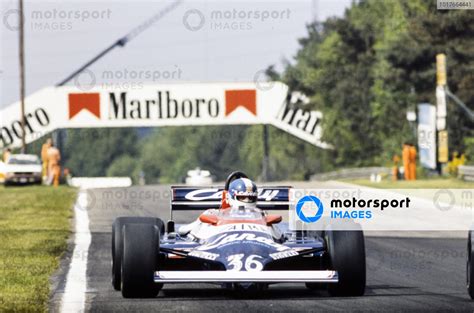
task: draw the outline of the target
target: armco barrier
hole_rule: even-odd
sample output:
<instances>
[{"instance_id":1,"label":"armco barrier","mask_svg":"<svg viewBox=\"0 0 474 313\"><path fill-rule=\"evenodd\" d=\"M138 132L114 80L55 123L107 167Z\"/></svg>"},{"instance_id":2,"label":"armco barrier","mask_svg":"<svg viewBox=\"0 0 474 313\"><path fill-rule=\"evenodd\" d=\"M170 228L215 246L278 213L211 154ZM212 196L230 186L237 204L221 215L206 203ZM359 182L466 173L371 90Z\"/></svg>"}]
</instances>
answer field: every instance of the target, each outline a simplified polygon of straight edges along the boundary
<instances>
[{"instance_id":1,"label":"armco barrier","mask_svg":"<svg viewBox=\"0 0 474 313\"><path fill-rule=\"evenodd\" d=\"M130 177L76 177L71 179L71 185L75 187L84 188L103 188L124 187L128 187L132 185L132 181Z\"/></svg>"},{"instance_id":2,"label":"armco barrier","mask_svg":"<svg viewBox=\"0 0 474 313\"><path fill-rule=\"evenodd\" d=\"M365 179L369 179L372 174L379 175L377 174L384 175L391 175L391 169L386 167L366 167L364 168L355 168L343 169L336 171L318 174L312 175L309 180L316 181L334 180L341 179L359 179L357 178Z\"/></svg>"},{"instance_id":3,"label":"armco barrier","mask_svg":"<svg viewBox=\"0 0 474 313\"><path fill-rule=\"evenodd\" d=\"M470 166L462 165L458 167L458 176L463 179L467 181L474 181L474 166Z\"/></svg>"}]
</instances>

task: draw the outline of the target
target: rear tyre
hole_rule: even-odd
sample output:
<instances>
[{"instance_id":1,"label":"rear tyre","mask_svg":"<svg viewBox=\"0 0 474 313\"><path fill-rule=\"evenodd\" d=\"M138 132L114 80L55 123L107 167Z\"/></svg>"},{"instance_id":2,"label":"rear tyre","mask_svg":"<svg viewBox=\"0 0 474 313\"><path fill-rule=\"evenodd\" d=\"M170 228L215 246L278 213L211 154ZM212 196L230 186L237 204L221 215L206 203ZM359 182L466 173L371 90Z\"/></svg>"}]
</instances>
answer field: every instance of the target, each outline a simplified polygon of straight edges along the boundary
<instances>
[{"instance_id":1,"label":"rear tyre","mask_svg":"<svg viewBox=\"0 0 474 313\"><path fill-rule=\"evenodd\" d=\"M339 282L334 284L328 284L328 290L331 296L361 296L364 294L366 285L366 264L364 236L362 230L344 231L336 231L329 229L324 232L328 251L330 265L332 269L338 271Z\"/></svg>"},{"instance_id":2,"label":"rear tyre","mask_svg":"<svg viewBox=\"0 0 474 313\"><path fill-rule=\"evenodd\" d=\"M155 225L145 224L126 224L123 228L123 247L122 270L122 282L121 284L122 296L126 298L151 298L156 296L163 285L154 283L154 273L156 268L159 249L159 230Z\"/></svg>"},{"instance_id":3,"label":"rear tyre","mask_svg":"<svg viewBox=\"0 0 474 313\"><path fill-rule=\"evenodd\" d=\"M467 258L466 267L467 271L466 275L467 283L467 288L469 295L473 300L474 298L474 270L472 262L473 262L474 258L473 242L472 241L474 238L474 231L470 230L468 235L467 250Z\"/></svg>"},{"instance_id":4,"label":"rear tyre","mask_svg":"<svg viewBox=\"0 0 474 313\"><path fill-rule=\"evenodd\" d=\"M123 245L123 234L122 230L124 225L133 223L138 224L143 224L156 225L160 231L160 235L164 235L164 224L162 220L158 218L148 217L117 217L112 226L112 284L114 289L118 291L121 287L121 268Z\"/></svg>"}]
</instances>

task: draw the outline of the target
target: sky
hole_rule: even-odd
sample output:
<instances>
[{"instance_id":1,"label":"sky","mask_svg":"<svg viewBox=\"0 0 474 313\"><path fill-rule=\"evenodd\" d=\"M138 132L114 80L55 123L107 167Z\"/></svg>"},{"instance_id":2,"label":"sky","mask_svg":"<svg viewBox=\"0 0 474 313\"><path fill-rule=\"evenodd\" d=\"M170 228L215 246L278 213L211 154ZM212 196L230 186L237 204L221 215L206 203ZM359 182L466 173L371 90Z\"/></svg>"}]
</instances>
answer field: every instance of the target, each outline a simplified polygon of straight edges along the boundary
<instances>
[{"instance_id":1,"label":"sky","mask_svg":"<svg viewBox=\"0 0 474 313\"><path fill-rule=\"evenodd\" d=\"M306 25L315 19L322 21L331 16L342 16L353 0L233 1L200 1L184 0L178 6L135 37L123 47L116 48L69 83L84 91L97 84L110 85L126 89L137 88L145 82L164 83L173 83L223 81L230 82L263 80L262 70L273 64L280 68L283 60L292 60L298 49L298 39L306 36ZM26 95L45 87L55 85L107 47L168 6L174 1L113 1L69 0L53 1L25 0L25 15ZM18 21L18 0L0 0L0 61L0 109L19 100Z\"/></svg>"}]
</instances>

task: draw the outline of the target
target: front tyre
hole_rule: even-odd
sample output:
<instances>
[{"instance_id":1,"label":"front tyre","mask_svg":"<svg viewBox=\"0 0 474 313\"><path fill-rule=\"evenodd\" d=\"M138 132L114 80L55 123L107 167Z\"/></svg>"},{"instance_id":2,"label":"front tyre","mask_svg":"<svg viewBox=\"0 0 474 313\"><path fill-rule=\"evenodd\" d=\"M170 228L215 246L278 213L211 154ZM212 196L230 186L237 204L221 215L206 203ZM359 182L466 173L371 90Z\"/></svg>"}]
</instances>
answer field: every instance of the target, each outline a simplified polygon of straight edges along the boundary
<instances>
[{"instance_id":1,"label":"front tyre","mask_svg":"<svg viewBox=\"0 0 474 313\"><path fill-rule=\"evenodd\" d=\"M121 288L123 298L150 298L156 297L163 284L157 284L153 281L157 263L159 248L159 230L155 225L145 224L126 224L123 228L123 255L121 269L122 279Z\"/></svg>"},{"instance_id":2,"label":"front tyre","mask_svg":"<svg viewBox=\"0 0 474 313\"><path fill-rule=\"evenodd\" d=\"M362 230L346 231L337 231L329 229L324 233L328 251L330 264L331 268L337 271L339 280L338 283L328 284L328 290L331 296L361 296L364 294L366 285L366 264L364 236Z\"/></svg>"},{"instance_id":3,"label":"front tyre","mask_svg":"<svg viewBox=\"0 0 474 313\"><path fill-rule=\"evenodd\" d=\"M112 226L112 245L111 243L112 251L112 284L114 289L118 291L121 287L121 266L123 250L123 226L130 223L156 225L160 231L161 236L164 232L164 224L162 220L158 218L150 217L117 217Z\"/></svg>"}]
</instances>

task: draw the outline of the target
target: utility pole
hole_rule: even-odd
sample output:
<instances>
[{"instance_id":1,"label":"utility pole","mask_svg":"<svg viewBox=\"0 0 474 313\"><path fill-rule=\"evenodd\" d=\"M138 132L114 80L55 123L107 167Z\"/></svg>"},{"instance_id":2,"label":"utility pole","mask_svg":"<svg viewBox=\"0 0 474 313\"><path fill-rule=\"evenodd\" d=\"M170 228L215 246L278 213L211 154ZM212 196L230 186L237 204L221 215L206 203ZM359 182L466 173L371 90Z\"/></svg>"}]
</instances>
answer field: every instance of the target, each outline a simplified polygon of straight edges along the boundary
<instances>
[{"instance_id":1,"label":"utility pole","mask_svg":"<svg viewBox=\"0 0 474 313\"><path fill-rule=\"evenodd\" d=\"M436 111L437 147L437 168L439 175L442 175L444 167L448 161L449 156L448 147L448 135L446 119L447 121L447 105L446 100L447 80L446 55L442 53L436 55L436 74L437 82L436 93L437 107Z\"/></svg>"},{"instance_id":2,"label":"utility pole","mask_svg":"<svg viewBox=\"0 0 474 313\"><path fill-rule=\"evenodd\" d=\"M466 117L467 117L472 121L474 121L474 112L454 94L449 89L447 82L447 73L446 56L444 53L436 54L437 85L436 92L437 106L438 154L438 170L441 175L443 171L443 168L449 160L448 138L447 115L447 100L448 98L454 101L464 112Z\"/></svg>"},{"instance_id":3,"label":"utility pole","mask_svg":"<svg viewBox=\"0 0 474 313\"><path fill-rule=\"evenodd\" d=\"M26 154L26 142L25 138L26 134L25 129L25 102L24 104L25 96L25 73L24 50L24 19L23 0L19 0L19 61L20 69L19 67L20 73L20 100L21 110L20 108L21 115L20 119L21 131L21 139L22 143L21 152Z\"/></svg>"}]
</instances>

